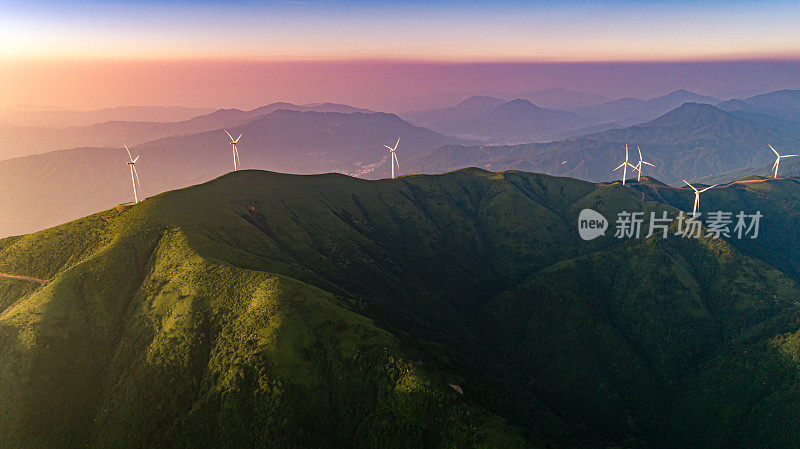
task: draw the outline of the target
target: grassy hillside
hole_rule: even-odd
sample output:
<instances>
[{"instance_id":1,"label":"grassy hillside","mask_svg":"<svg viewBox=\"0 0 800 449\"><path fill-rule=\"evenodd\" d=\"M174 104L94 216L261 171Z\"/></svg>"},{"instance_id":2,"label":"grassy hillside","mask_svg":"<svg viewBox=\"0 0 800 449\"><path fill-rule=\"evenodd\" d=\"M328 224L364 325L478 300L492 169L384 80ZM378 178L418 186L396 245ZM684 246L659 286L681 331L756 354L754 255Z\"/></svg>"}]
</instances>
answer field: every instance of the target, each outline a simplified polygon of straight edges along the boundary
<instances>
[{"instance_id":1,"label":"grassy hillside","mask_svg":"<svg viewBox=\"0 0 800 449\"><path fill-rule=\"evenodd\" d=\"M438 176L407 176L396 180L366 181L339 175L297 176L255 171L236 172L202 185L159 195L123 212L108 211L35 234L0 241L0 271L48 279L44 286L0 279L0 438L4 447L334 447L795 447L800 438L797 402L800 318L797 258L768 260L787 241L797 242L796 231L778 231L797 216L796 186L791 180L763 186L778 202L761 229L767 238L745 243L705 239L579 240L575 223L580 209L590 207L611 217L621 210L672 211L692 205L690 192L656 183L604 185L520 172L495 173L469 169ZM730 188L704 193L703 207L765 207L764 191Z\"/></svg>"}]
</instances>

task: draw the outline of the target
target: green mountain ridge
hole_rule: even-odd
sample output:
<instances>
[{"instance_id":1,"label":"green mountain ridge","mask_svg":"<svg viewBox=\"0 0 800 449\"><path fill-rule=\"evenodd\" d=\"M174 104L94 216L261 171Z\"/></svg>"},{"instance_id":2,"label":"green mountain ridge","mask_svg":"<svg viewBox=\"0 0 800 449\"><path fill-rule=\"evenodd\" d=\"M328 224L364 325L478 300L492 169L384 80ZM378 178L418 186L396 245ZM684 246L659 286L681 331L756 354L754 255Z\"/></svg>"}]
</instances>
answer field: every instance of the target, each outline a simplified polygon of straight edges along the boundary
<instances>
[{"instance_id":1,"label":"green mountain ridge","mask_svg":"<svg viewBox=\"0 0 800 449\"><path fill-rule=\"evenodd\" d=\"M157 195L123 212L107 211L34 234L0 240L0 272L48 278L46 286L0 278L0 442L7 447L793 447L800 441L800 424L796 424L800 317L799 256L780 249L797 240L800 183L786 179L704 192L701 210L724 207L764 208L763 238L751 241L660 239L617 240L610 236L589 242L579 240L575 224L581 208L592 208L610 217L623 210L674 211L691 207L692 193L656 182L600 184L521 172L496 173L467 169L442 175L368 181L333 174L305 176L243 170L194 187Z\"/></svg>"}]
</instances>

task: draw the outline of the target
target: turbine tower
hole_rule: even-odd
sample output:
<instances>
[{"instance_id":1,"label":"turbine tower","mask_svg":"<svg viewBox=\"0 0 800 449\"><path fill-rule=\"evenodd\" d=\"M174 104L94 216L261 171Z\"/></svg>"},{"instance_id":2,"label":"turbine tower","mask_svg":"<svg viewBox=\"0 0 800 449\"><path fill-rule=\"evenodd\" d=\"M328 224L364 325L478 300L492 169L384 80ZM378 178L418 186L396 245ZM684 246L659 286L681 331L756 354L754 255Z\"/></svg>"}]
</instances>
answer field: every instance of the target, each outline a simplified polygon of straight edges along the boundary
<instances>
[{"instance_id":1,"label":"turbine tower","mask_svg":"<svg viewBox=\"0 0 800 449\"><path fill-rule=\"evenodd\" d=\"M399 172L399 163L396 154L396 150L399 144L400 137L398 138L396 143L394 147L390 147L386 145L382 145L389 150L391 154L390 160L391 166L391 175L392 179L395 179L395 164L397 165L397 169Z\"/></svg>"},{"instance_id":2,"label":"turbine tower","mask_svg":"<svg viewBox=\"0 0 800 449\"><path fill-rule=\"evenodd\" d=\"M638 173L637 177L637 181L640 181L642 174L642 166L643 164L648 165L655 167L655 165L651 163L644 161L643 162L641 150L637 144L637 148L639 155L639 161L636 166L635 169Z\"/></svg>"},{"instance_id":3,"label":"turbine tower","mask_svg":"<svg viewBox=\"0 0 800 449\"><path fill-rule=\"evenodd\" d=\"M781 158L787 158L800 156L800 155L796 154L792 155L781 155L770 145L768 145L770 149L774 152L777 157L775 162L771 171L775 170L774 171L774 173L773 178L777 178L778 171Z\"/></svg>"},{"instance_id":4,"label":"turbine tower","mask_svg":"<svg viewBox=\"0 0 800 449\"><path fill-rule=\"evenodd\" d=\"M242 136L241 132L235 140L227 130L224 130L230 139L231 140L230 144L232 147L233 157L234 171L238 171L238 166L240 165L239 160L237 145L239 140Z\"/></svg>"},{"instance_id":5,"label":"turbine tower","mask_svg":"<svg viewBox=\"0 0 800 449\"><path fill-rule=\"evenodd\" d=\"M124 145L129 157L129 162L127 162L130 168L134 197L134 204L138 204L137 183L140 190L141 188L139 181L138 172L136 171L135 164L138 161L139 157L133 158L129 150L125 144Z\"/></svg>"},{"instance_id":6,"label":"turbine tower","mask_svg":"<svg viewBox=\"0 0 800 449\"><path fill-rule=\"evenodd\" d=\"M687 184L695 193L695 198L693 208L692 217L695 217L699 208L699 199L700 193L702 193L717 186L718 185L713 185L709 187L699 190L693 186L684 179L683 182Z\"/></svg>"},{"instance_id":7,"label":"turbine tower","mask_svg":"<svg viewBox=\"0 0 800 449\"><path fill-rule=\"evenodd\" d=\"M625 161L619 166L611 171L615 171L621 168L623 168L623 173L622 184L625 185L627 176L627 169L630 165L630 167L635 170L637 167L632 165L628 162L629 158L628 150L628 146L626 143L625 148Z\"/></svg>"}]
</instances>

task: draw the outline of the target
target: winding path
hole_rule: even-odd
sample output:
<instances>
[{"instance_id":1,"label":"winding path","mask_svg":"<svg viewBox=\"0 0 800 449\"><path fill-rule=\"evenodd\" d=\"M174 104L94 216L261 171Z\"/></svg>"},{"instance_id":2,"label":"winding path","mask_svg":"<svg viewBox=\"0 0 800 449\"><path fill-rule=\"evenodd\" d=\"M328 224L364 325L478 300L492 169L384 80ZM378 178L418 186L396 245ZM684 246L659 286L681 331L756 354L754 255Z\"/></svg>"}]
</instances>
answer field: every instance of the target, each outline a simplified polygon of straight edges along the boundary
<instances>
[{"instance_id":1,"label":"winding path","mask_svg":"<svg viewBox=\"0 0 800 449\"><path fill-rule=\"evenodd\" d=\"M13 275L4 273L0 273L0 277L1 277L20 280L39 283L40 284L44 284L48 281L46 280L40 279L32 277L22 276Z\"/></svg>"}]
</instances>

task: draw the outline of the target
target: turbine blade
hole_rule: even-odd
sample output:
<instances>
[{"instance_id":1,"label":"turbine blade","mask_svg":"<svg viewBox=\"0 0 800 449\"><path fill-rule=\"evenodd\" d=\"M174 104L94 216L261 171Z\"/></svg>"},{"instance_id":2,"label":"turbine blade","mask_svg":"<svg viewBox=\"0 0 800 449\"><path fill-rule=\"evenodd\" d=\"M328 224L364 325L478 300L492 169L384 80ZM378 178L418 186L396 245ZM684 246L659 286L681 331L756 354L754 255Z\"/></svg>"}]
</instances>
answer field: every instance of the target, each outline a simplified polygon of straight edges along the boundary
<instances>
[{"instance_id":1,"label":"turbine blade","mask_svg":"<svg viewBox=\"0 0 800 449\"><path fill-rule=\"evenodd\" d=\"M242 137L242 133L241 132L239 136L238 136L234 142L234 143L238 143L239 139Z\"/></svg>"},{"instance_id":2,"label":"turbine blade","mask_svg":"<svg viewBox=\"0 0 800 449\"><path fill-rule=\"evenodd\" d=\"M394 150L396 150L399 144L400 138L398 137L396 144L394 147Z\"/></svg>"},{"instance_id":3,"label":"turbine blade","mask_svg":"<svg viewBox=\"0 0 800 449\"><path fill-rule=\"evenodd\" d=\"M684 178L683 182L691 188L696 192L697 192L697 189L689 183Z\"/></svg>"},{"instance_id":4,"label":"turbine blade","mask_svg":"<svg viewBox=\"0 0 800 449\"><path fill-rule=\"evenodd\" d=\"M399 162L397 158L396 153L393 152L392 154L393 154L394 161L398 170L399 170Z\"/></svg>"},{"instance_id":5,"label":"turbine blade","mask_svg":"<svg viewBox=\"0 0 800 449\"><path fill-rule=\"evenodd\" d=\"M655 167L655 165L651 163L643 161L641 161L642 163L650 166Z\"/></svg>"},{"instance_id":6,"label":"turbine blade","mask_svg":"<svg viewBox=\"0 0 800 449\"><path fill-rule=\"evenodd\" d=\"M711 189L719 185L712 185L712 186L704 188L704 189L698 191L698 193L701 193Z\"/></svg>"},{"instance_id":7,"label":"turbine blade","mask_svg":"<svg viewBox=\"0 0 800 449\"><path fill-rule=\"evenodd\" d=\"M780 154L770 145L767 146L776 154L776 156L780 157Z\"/></svg>"},{"instance_id":8,"label":"turbine blade","mask_svg":"<svg viewBox=\"0 0 800 449\"><path fill-rule=\"evenodd\" d=\"M386 145L384 145L382 146L386 148L390 151L394 151L394 149L393 148Z\"/></svg>"},{"instance_id":9,"label":"turbine blade","mask_svg":"<svg viewBox=\"0 0 800 449\"><path fill-rule=\"evenodd\" d=\"M638 145L637 144L637 148L639 155L640 162L642 160L642 156L641 151Z\"/></svg>"},{"instance_id":10,"label":"turbine blade","mask_svg":"<svg viewBox=\"0 0 800 449\"><path fill-rule=\"evenodd\" d=\"M141 155L137 155L137 157L131 161L135 164L137 162L140 156Z\"/></svg>"},{"instance_id":11,"label":"turbine blade","mask_svg":"<svg viewBox=\"0 0 800 449\"><path fill-rule=\"evenodd\" d=\"M127 144L123 144L129 156L129 160L133 161L132 156L127 146L125 145Z\"/></svg>"},{"instance_id":12,"label":"turbine blade","mask_svg":"<svg viewBox=\"0 0 800 449\"><path fill-rule=\"evenodd\" d=\"M226 130L224 130L225 132L233 143L234 140L230 133Z\"/></svg>"},{"instance_id":13,"label":"turbine blade","mask_svg":"<svg viewBox=\"0 0 800 449\"><path fill-rule=\"evenodd\" d=\"M612 170L613 171L615 171L625 166L626 162L623 162L623 163L619 165L619 166Z\"/></svg>"}]
</instances>

